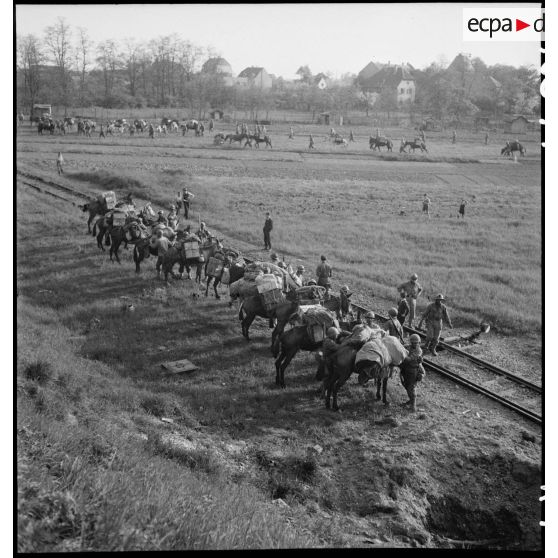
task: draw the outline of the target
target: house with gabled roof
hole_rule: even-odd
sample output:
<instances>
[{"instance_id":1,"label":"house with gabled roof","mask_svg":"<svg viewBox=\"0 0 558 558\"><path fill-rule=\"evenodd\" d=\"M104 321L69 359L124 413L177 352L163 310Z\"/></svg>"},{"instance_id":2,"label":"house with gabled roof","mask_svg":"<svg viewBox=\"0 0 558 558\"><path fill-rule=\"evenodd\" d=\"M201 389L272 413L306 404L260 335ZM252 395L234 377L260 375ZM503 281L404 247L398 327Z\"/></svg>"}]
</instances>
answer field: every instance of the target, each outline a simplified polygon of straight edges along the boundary
<instances>
[{"instance_id":1,"label":"house with gabled roof","mask_svg":"<svg viewBox=\"0 0 558 558\"><path fill-rule=\"evenodd\" d=\"M245 87L253 87L261 89L270 89L272 86L272 79L264 67L247 67L240 73L236 79L237 85Z\"/></svg>"},{"instance_id":2,"label":"house with gabled roof","mask_svg":"<svg viewBox=\"0 0 558 558\"><path fill-rule=\"evenodd\" d=\"M392 65L388 63L376 72L370 64L375 64L371 62L357 77L357 82L363 91L369 93L393 93L396 97L398 104L414 102L416 89L415 80L412 72L415 69L409 64ZM367 73L363 76L363 71L367 69Z\"/></svg>"},{"instance_id":3,"label":"house with gabled roof","mask_svg":"<svg viewBox=\"0 0 558 558\"><path fill-rule=\"evenodd\" d=\"M203 65L201 69L202 73L213 75L219 75L223 78L225 85L232 86L234 81L233 78L233 74L231 65L222 57L215 57L207 60Z\"/></svg>"}]
</instances>

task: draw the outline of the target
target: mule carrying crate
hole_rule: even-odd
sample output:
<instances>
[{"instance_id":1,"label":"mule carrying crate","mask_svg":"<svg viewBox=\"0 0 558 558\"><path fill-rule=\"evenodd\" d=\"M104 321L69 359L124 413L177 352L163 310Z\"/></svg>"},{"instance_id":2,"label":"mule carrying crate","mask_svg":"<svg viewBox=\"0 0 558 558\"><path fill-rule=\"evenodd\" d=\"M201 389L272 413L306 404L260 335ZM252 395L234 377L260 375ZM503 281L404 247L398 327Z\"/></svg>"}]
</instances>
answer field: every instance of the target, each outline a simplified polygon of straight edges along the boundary
<instances>
[{"instance_id":1,"label":"mule carrying crate","mask_svg":"<svg viewBox=\"0 0 558 558\"><path fill-rule=\"evenodd\" d=\"M325 335L324 326L320 324L313 324L307 326L308 333L310 338L314 343L318 343L324 341Z\"/></svg>"},{"instance_id":2,"label":"mule carrying crate","mask_svg":"<svg viewBox=\"0 0 558 558\"><path fill-rule=\"evenodd\" d=\"M197 259L199 262L200 252L200 244L196 241L188 241L184 243L185 255L186 259Z\"/></svg>"},{"instance_id":3,"label":"mule carrying crate","mask_svg":"<svg viewBox=\"0 0 558 558\"><path fill-rule=\"evenodd\" d=\"M121 211L114 211L113 213L113 217L112 221L114 227L118 226L122 226L125 225L127 216L125 212Z\"/></svg>"},{"instance_id":4,"label":"mule carrying crate","mask_svg":"<svg viewBox=\"0 0 558 558\"><path fill-rule=\"evenodd\" d=\"M105 205L106 209L109 210L114 209L116 205L116 196L114 192L112 191L108 191L104 193L100 196L100 197Z\"/></svg>"},{"instance_id":5,"label":"mule carrying crate","mask_svg":"<svg viewBox=\"0 0 558 558\"><path fill-rule=\"evenodd\" d=\"M270 311L276 308L275 307L285 301L283 294L281 289L272 289L260 294L265 311Z\"/></svg>"},{"instance_id":6,"label":"mule carrying crate","mask_svg":"<svg viewBox=\"0 0 558 558\"><path fill-rule=\"evenodd\" d=\"M224 267L224 261L220 259L214 257L210 257L207 266L207 275L213 277L220 277Z\"/></svg>"}]
</instances>

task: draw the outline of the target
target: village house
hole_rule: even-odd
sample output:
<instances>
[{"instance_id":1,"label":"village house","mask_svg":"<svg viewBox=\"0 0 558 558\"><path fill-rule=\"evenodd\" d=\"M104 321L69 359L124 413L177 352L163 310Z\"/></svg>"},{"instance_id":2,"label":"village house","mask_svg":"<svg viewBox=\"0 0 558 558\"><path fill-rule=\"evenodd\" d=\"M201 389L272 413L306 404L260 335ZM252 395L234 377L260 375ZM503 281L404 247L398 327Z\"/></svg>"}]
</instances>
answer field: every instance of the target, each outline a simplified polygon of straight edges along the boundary
<instances>
[{"instance_id":1,"label":"village house","mask_svg":"<svg viewBox=\"0 0 558 558\"><path fill-rule=\"evenodd\" d=\"M220 75L223 79L225 86L232 86L234 82L232 68L228 62L224 58L218 57L208 59L203 65L201 71L206 74L215 75Z\"/></svg>"},{"instance_id":2,"label":"village house","mask_svg":"<svg viewBox=\"0 0 558 558\"><path fill-rule=\"evenodd\" d=\"M254 87L260 89L270 89L272 86L272 78L263 67L248 67L240 73L236 79L237 85L245 87Z\"/></svg>"},{"instance_id":3,"label":"village house","mask_svg":"<svg viewBox=\"0 0 558 558\"><path fill-rule=\"evenodd\" d=\"M413 103L415 100L416 84L412 73L413 68L410 64L392 65L389 63L379 68L378 64L371 62L361 71L357 77L357 82L364 93L384 93L388 92L395 95L398 104Z\"/></svg>"}]
</instances>

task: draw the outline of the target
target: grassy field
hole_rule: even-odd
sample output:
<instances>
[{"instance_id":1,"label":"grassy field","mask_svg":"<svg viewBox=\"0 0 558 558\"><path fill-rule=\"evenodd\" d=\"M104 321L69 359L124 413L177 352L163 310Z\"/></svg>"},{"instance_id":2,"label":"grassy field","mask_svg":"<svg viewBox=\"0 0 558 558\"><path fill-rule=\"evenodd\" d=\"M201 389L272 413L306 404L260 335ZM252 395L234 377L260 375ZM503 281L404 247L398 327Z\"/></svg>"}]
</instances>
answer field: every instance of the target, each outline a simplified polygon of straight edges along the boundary
<instances>
[{"instance_id":1,"label":"grassy field","mask_svg":"<svg viewBox=\"0 0 558 558\"><path fill-rule=\"evenodd\" d=\"M152 258L138 277L125 250L122 265L112 264L85 233L85 216L74 207L17 184L18 370L18 547L19 551L332 547L453 547L493 539L486 547L540 549L539 509L541 436L538 429L484 399L431 375L420 389L418 414L411 415L399 405L407 398L398 382L390 382L391 408L376 404L371 389L349 381L340 394L341 414L326 412L318 395L313 358L299 355L286 372L287 389L276 390L266 322L255 322L250 345L242 339L235 309L213 298L193 300L194 284L175 281L168 286L155 279ZM316 155L301 154L304 145L281 140L273 151L211 148L209 138L119 139L102 144L97 139L38 137L24 133L18 137L18 169L89 192L112 188L165 206L185 182L195 193L194 221L199 215L234 246L258 253L264 212L271 208L276 226L271 240L288 262L304 262L310 270L324 251L333 263L335 285L348 283L358 296L383 311L393 302L395 284L416 270L428 296L444 290L456 325L466 329L487 316L496 326L510 360L529 363L540 354L540 170L530 149L526 161L470 163L385 161L363 150L338 154L329 145ZM187 357L201 368L184 378L163 375L159 363ZM430 222L421 216L420 200L426 191L435 203ZM471 201L465 222L456 220L457 205L462 195ZM58 178L54 162L57 151L65 153L67 175ZM529 356L509 349L531 336ZM477 157L464 146L461 157ZM441 145L437 157L449 157ZM131 302L135 312L122 311Z\"/></svg>"}]
</instances>

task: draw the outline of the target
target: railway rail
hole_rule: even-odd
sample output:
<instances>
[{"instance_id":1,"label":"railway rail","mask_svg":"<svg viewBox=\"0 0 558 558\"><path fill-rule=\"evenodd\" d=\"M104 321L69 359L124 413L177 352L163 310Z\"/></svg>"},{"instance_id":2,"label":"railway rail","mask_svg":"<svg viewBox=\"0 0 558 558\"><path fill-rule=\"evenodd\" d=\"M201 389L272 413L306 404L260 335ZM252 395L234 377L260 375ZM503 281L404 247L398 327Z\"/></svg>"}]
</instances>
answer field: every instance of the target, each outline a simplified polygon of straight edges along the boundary
<instances>
[{"instance_id":1,"label":"railway rail","mask_svg":"<svg viewBox=\"0 0 558 558\"><path fill-rule=\"evenodd\" d=\"M424 363L426 369L433 371L474 392L484 395L537 424L542 425L542 416L476 383L471 381L441 365L435 363L425 358ZM502 368L441 341L440 345L448 351L459 355L488 371L504 377L513 382L537 393L542 394L541 387ZM89 200L95 195L87 195L62 185L22 171L17 170L21 182L30 187L76 206L76 203L45 188L47 186L75 196L79 198ZM425 332L404 326L405 331L418 334L421 338L425 338ZM243 257L249 264L260 257L247 253ZM366 312L370 310L359 304L352 303L353 307L362 312ZM375 316L381 321L387 321L387 317L374 312ZM40 187L20 177L27 178L41 183Z\"/></svg>"}]
</instances>

